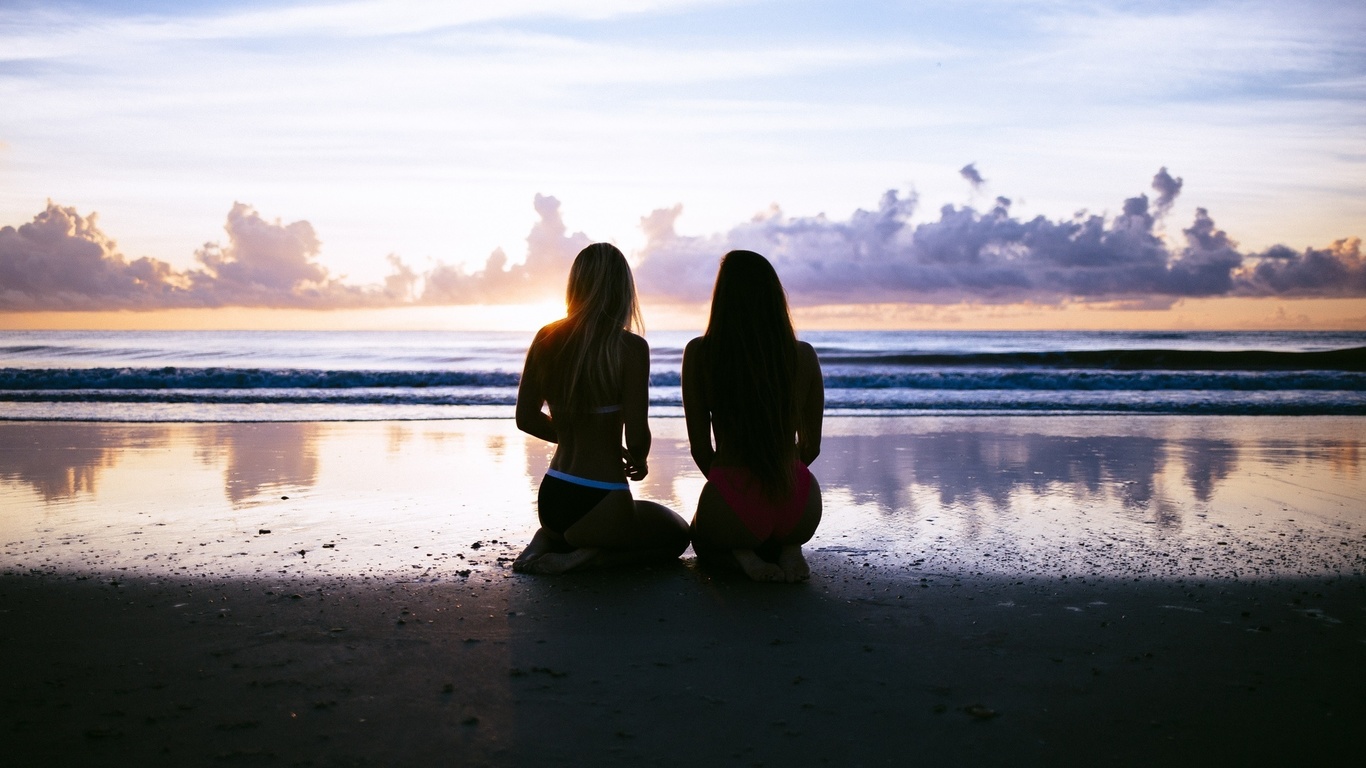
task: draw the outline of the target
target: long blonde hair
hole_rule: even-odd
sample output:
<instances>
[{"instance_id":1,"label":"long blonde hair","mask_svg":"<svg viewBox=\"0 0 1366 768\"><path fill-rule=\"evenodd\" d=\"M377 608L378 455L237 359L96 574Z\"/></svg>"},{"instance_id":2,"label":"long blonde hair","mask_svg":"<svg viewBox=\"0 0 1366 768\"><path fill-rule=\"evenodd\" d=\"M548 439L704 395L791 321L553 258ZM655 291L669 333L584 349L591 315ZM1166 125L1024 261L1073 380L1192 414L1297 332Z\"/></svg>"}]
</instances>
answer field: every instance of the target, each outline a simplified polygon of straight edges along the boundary
<instances>
[{"instance_id":1,"label":"long blonde hair","mask_svg":"<svg viewBox=\"0 0 1366 768\"><path fill-rule=\"evenodd\" d=\"M595 406L614 404L618 394L622 368L623 331L644 330L633 279L628 263L619 249L609 243L595 243L584 248L576 257L570 271L566 293L567 318L562 322L563 336L556 355L549 391L555 399L555 405L572 413L584 412Z\"/></svg>"}]
</instances>

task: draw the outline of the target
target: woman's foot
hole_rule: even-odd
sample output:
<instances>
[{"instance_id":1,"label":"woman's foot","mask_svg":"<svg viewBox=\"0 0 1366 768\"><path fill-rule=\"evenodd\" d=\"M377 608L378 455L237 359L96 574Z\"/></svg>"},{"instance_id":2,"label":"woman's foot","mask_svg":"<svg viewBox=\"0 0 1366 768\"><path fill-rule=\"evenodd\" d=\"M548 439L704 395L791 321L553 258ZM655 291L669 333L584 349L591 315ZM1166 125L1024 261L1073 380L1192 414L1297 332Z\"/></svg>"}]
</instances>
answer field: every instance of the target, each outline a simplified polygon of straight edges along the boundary
<instances>
[{"instance_id":1,"label":"woman's foot","mask_svg":"<svg viewBox=\"0 0 1366 768\"><path fill-rule=\"evenodd\" d=\"M761 582L780 582L786 580L785 574L779 565L763 560L751 549L734 549L732 553L736 561L751 580Z\"/></svg>"},{"instance_id":2,"label":"woman's foot","mask_svg":"<svg viewBox=\"0 0 1366 768\"><path fill-rule=\"evenodd\" d=\"M599 555L599 550L594 548L579 548L567 553L548 552L529 562L521 568L519 572L537 574L558 574L566 572L587 564Z\"/></svg>"},{"instance_id":3,"label":"woman's foot","mask_svg":"<svg viewBox=\"0 0 1366 768\"><path fill-rule=\"evenodd\" d=\"M530 572L530 566L546 555L555 552L557 548L557 542L555 537L543 528L539 528L528 545L513 562L512 569L516 572Z\"/></svg>"},{"instance_id":4,"label":"woman's foot","mask_svg":"<svg viewBox=\"0 0 1366 768\"><path fill-rule=\"evenodd\" d=\"M786 545L781 548L778 560L778 565L784 576L784 580L790 583L805 581L810 578L810 568L802 553L800 545Z\"/></svg>"}]
</instances>

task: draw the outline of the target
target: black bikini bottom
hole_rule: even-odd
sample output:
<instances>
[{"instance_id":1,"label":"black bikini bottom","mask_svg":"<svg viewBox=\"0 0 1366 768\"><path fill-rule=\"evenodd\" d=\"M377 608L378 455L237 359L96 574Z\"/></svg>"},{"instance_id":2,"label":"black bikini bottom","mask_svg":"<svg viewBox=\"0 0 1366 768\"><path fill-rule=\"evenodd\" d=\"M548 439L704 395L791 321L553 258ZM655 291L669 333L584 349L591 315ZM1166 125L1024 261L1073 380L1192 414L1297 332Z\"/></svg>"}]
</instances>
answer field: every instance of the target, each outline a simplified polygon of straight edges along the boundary
<instances>
[{"instance_id":1,"label":"black bikini bottom","mask_svg":"<svg viewBox=\"0 0 1366 768\"><path fill-rule=\"evenodd\" d=\"M542 479L538 494L538 515L542 526L562 536L571 527L602 501L613 490L585 486L548 475Z\"/></svg>"}]
</instances>

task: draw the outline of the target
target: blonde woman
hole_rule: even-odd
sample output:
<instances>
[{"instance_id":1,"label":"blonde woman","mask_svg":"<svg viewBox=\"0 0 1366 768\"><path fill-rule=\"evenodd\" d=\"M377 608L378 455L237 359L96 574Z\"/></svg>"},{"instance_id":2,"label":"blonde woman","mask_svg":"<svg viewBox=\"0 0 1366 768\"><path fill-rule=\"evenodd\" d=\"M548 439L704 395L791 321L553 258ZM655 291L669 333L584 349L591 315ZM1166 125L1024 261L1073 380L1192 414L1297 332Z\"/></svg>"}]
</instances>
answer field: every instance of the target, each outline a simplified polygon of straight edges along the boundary
<instances>
[{"instance_id":1,"label":"blonde woman","mask_svg":"<svg viewBox=\"0 0 1366 768\"><path fill-rule=\"evenodd\" d=\"M676 513L657 503L633 500L627 481L645 478L651 438L647 417L650 351L645 340L630 330L641 326L633 278L623 254L611 244L597 243L582 250L571 267L567 290L567 316L540 329L528 352L517 398L516 423L520 430L557 445L538 495L539 531L513 564L514 571L537 573L560 573L591 563L651 562L678 559L689 543L688 526Z\"/></svg>"}]
</instances>

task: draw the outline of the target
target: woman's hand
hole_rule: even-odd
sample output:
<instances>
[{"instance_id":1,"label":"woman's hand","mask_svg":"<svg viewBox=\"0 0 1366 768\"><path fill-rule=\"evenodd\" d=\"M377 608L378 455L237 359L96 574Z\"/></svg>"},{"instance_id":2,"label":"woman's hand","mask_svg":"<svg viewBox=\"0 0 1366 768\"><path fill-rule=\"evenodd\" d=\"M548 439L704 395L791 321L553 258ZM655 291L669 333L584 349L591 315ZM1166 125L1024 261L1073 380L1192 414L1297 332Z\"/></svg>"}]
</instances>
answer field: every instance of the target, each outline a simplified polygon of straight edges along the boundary
<instances>
[{"instance_id":1,"label":"woman's hand","mask_svg":"<svg viewBox=\"0 0 1366 768\"><path fill-rule=\"evenodd\" d=\"M648 468L644 457L637 461L632 455L629 449L622 447L622 454L623 468L627 477L633 481L641 481L648 473Z\"/></svg>"}]
</instances>

